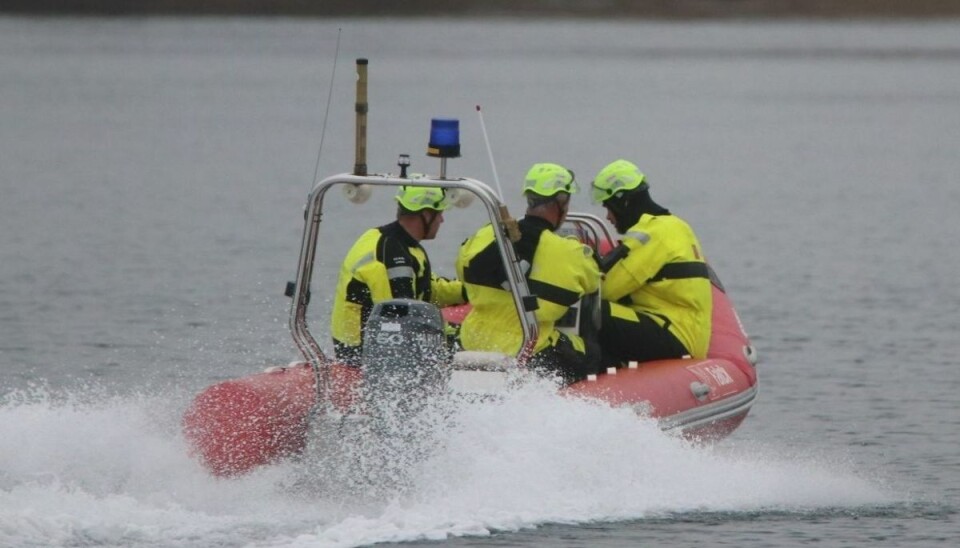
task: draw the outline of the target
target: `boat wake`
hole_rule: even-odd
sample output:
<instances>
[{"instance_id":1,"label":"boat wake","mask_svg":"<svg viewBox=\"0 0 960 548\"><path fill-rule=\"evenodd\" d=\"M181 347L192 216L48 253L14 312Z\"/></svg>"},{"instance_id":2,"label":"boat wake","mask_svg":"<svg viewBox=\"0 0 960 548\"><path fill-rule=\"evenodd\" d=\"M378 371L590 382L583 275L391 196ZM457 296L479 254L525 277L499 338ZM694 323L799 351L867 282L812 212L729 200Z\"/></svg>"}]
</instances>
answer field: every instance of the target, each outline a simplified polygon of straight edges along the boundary
<instances>
[{"instance_id":1,"label":"boat wake","mask_svg":"<svg viewBox=\"0 0 960 548\"><path fill-rule=\"evenodd\" d=\"M639 420L628 410L557 395L553 384L532 382L512 392L501 401L483 403L453 402L440 421L425 421L429 451L420 443L404 468L403 481L386 490L382 481L354 481L346 488L332 489L314 462L286 462L234 479L216 479L190 458L178 424L186 401L172 403L169 395L108 396L91 391L55 396L45 390L4 395L0 409L0 545L199 546L353 546L388 541L426 540L525 529L548 523L576 523L663 518L691 512L755 513L860 507L893 503L898 499L874 480L862 477L841 461L777 455L776 448L745 447L734 438L714 447L699 446L661 432L653 420Z\"/></svg>"}]
</instances>

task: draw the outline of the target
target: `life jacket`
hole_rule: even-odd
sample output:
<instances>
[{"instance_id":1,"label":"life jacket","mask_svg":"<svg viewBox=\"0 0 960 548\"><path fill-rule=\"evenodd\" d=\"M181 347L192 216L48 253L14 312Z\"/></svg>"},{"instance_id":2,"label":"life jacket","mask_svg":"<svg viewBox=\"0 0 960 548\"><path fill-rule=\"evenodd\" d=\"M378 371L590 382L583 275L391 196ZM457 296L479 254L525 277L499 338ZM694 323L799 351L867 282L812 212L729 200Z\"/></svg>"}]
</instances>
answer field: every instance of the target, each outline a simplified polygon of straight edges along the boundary
<instances>
[{"instance_id":1,"label":"life jacket","mask_svg":"<svg viewBox=\"0 0 960 548\"><path fill-rule=\"evenodd\" d=\"M645 214L623 235L621 243L626 249L626 255L616 262L605 275L601 293L603 299L624 304L637 314L647 315L677 337L695 358L705 357L709 346L711 329L712 305L712 292L708 269L698 240L692 229L685 221L674 215L656 215Z\"/></svg>"},{"instance_id":2,"label":"life jacket","mask_svg":"<svg viewBox=\"0 0 960 548\"><path fill-rule=\"evenodd\" d=\"M549 223L541 218L529 215L518 222L522 238L513 245L522 267L530 292L537 297L538 307L535 312L539 333L534 353L556 344L560 334L555 325L583 295L596 292L599 287L599 271L591 250L576 240L554 234ZM461 343L466 350L495 351L512 355L518 352L522 343L523 335L515 302L507 284L506 273L492 227L487 224L461 245L457 262L458 277L463 281L472 309L463 322L460 333ZM584 341L576 335L570 335L575 349L584 353Z\"/></svg>"},{"instance_id":3,"label":"life jacket","mask_svg":"<svg viewBox=\"0 0 960 548\"><path fill-rule=\"evenodd\" d=\"M341 265L331 319L331 331L338 359L353 365L359 365L363 339L362 327L366 322L375 303L396 298L416 299L439 305L458 304L464 301L462 284L455 280L447 280L433 274L426 250L397 222L365 231L349 251Z\"/></svg>"}]
</instances>

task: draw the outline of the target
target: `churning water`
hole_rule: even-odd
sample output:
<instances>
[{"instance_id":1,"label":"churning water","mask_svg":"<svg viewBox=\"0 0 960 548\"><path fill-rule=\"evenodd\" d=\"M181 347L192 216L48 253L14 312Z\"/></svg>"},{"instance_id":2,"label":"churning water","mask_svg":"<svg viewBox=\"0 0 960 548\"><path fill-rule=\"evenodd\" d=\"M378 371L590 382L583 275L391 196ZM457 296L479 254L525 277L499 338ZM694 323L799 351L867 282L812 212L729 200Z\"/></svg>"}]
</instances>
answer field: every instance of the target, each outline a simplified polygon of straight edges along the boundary
<instances>
[{"instance_id":1,"label":"churning water","mask_svg":"<svg viewBox=\"0 0 960 548\"><path fill-rule=\"evenodd\" d=\"M492 20L0 19L0 546L352 546L383 542L548 546L695 545L780 546L954 545L960 536L960 442L957 255L960 97L960 23L668 23L559 21L537 24ZM282 289L297 263L304 200L313 178L338 30L343 38L320 162L320 175L352 169L353 58L370 58L370 170L392 171L397 153L411 153L415 171L437 172L435 163L422 156L430 116L460 117L464 157L450 163L451 174L494 179L473 107L482 103L502 184L513 213L521 211L516 180L534 161L564 162L586 183L603 164L622 156L636 161L650 176L654 197L693 224L761 353L759 399L740 430L717 446L701 447L670 437L624 411L560 397L536 382L494 405L455 405L455 427L440 430L435 450L410 470L408 486L384 496L304 488L304 463L286 462L231 481L212 478L189 455L178 423L191 398L206 385L294 359ZM333 198L314 293L312 329L324 330L334 267L359 231L390 219L389 197L379 196L360 207ZM436 269L450 275L456 245L480 223L478 210L452 211L429 250ZM600 212L581 194L576 209Z\"/></svg>"}]
</instances>

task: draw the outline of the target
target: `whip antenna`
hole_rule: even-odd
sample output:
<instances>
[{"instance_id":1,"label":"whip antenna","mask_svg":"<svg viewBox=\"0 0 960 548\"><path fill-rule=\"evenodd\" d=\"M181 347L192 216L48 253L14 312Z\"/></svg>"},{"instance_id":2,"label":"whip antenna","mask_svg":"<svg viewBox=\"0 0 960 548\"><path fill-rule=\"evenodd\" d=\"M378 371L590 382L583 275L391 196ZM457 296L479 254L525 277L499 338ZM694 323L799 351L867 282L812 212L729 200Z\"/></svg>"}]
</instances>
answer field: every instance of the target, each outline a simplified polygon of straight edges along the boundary
<instances>
[{"instance_id":1,"label":"whip antenna","mask_svg":"<svg viewBox=\"0 0 960 548\"><path fill-rule=\"evenodd\" d=\"M494 179L501 202L504 195L499 180L492 152L484 122L480 104L476 108L493 173ZM511 241L518 242L521 236L517 221L511 217L505 204L500 204L499 208L502 219L508 235Z\"/></svg>"},{"instance_id":2,"label":"whip antenna","mask_svg":"<svg viewBox=\"0 0 960 548\"><path fill-rule=\"evenodd\" d=\"M314 174L311 184L315 184L318 177L322 151L329 110L331 102L333 85L335 80L335 75L340 48L341 28L338 28L336 47L330 80L326 105L323 117L320 140Z\"/></svg>"},{"instance_id":3,"label":"whip antenna","mask_svg":"<svg viewBox=\"0 0 960 548\"><path fill-rule=\"evenodd\" d=\"M476 109L480 123L481 129L491 165L494 179L501 201L504 195L500 184L495 163L487 133L480 105L476 105Z\"/></svg>"}]
</instances>

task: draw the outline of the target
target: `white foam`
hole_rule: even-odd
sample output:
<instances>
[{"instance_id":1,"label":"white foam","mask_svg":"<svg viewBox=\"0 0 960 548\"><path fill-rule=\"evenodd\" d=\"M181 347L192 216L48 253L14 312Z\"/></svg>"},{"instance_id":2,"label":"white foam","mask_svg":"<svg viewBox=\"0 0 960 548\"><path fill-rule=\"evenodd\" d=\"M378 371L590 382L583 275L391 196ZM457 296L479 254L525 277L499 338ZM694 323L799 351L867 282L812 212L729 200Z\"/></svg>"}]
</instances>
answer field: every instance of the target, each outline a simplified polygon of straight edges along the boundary
<instances>
[{"instance_id":1,"label":"white foam","mask_svg":"<svg viewBox=\"0 0 960 548\"><path fill-rule=\"evenodd\" d=\"M775 449L740 448L729 442L714 448L698 447L660 432L653 421L594 403L558 397L548 383L531 383L496 403L462 403L455 408L456 427L444 431L437 451L415 471L413 489L382 500L299 492L290 488L298 468L291 464L269 467L236 481L211 478L188 455L178 427L183 405L172 406L164 397L114 397L85 395L56 401L42 394L9 398L0 408L0 545L34 545L257 544L295 546L352 546L377 542L483 535L496 530L516 530L550 522L573 523L634 519L688 511L734 511L783 510L875 504L890 499L881 488L835 462L776 455Z\"/></svg>"}]
</instances>

